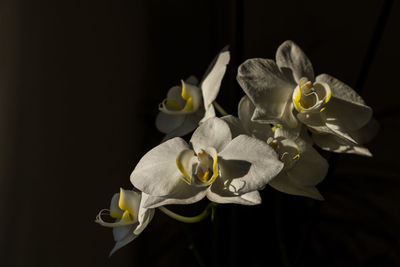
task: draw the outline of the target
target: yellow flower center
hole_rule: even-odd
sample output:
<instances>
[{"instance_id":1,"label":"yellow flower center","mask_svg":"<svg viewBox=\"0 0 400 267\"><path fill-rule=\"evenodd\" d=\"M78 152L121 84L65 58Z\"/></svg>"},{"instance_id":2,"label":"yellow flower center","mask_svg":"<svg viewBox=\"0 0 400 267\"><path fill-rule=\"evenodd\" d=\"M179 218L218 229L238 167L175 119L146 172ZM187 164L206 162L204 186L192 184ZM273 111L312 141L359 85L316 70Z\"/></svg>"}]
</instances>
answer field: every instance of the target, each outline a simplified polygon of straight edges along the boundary
<instances>
[{"instance_id":1,"label":"yellow flower center","mask_svg":"<svg viewBox=\"0 0 400 267\"><path fill-rule=\"evenodd\" d=\"M190 176L182 161L181 154L176 158L176 164L179 170L183 176L180 179L190 185L203 186L207 186L213 183L219 175L218 164L218 156L216 152L214 158L206 152L206 151L202 149L197 154L197 162L191 166L187 166L187 168L191 168L191 174Z\"/></svg>"},{"instance_id":2,"label":"yellow flower center","mask_svg":"<svg viewBox=\"0 0 400 267\"><path fill-rule=\"evenodd\" d=\"M294 90L292 99L296 110L302 113L321 112L325 109L325 105L328 103L331 98L331 90L329 86L325 83L312 83L304 77L300 79L299 84Z\"/></svg>"},{"instance_id":3,"label":"yellow flower center","mask_svg":"<svg viewBox=\"0 0 400 267\"><path fill-rule=\"evenodd\" d=\"M127 203L125 193L123 190L121 190L119 199L118 204L119 208L123 211L122 216L121 213L111 210L110 211L110 216L116 219L120 219L122 221L129 222L133 222L134 218L135 218L133 208L132 210L131 206Z\"/></svg>"}]
</instances>

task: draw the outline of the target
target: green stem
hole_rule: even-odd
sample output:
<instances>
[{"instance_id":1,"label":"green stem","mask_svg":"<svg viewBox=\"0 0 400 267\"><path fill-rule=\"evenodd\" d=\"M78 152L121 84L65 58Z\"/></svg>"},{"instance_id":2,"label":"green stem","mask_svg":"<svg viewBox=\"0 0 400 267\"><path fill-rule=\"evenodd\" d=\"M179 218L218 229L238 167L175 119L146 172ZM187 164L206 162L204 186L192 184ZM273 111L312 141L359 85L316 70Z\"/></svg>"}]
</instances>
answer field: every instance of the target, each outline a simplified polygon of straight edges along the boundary
<instances>
[{"instance_id":1,"label":"green stem","mask_svg":"<svg viewBox=\"0 0 400 267\"><path fill-rule=\"evenodd\" d=\"M157 208L161 211L170 217L178 221L185 223L196 223L201 221L208 217L210 215L211 211L214 207L218 205L219 204L211 202L204 210L203 212L196 216L190 217L183 216L175 213L168 209L162 206Z\"/></svg>"},{"instance_id":2,"label":"green stem","mask_svg":"<svg viewBox=\"0 0 400 267\"><path fill-rule=\"evenodd\" d=\"M214 106L222 116L225 116L230 115L215 101L213 101L213 104Z\"/></svg>"}]
</instances>

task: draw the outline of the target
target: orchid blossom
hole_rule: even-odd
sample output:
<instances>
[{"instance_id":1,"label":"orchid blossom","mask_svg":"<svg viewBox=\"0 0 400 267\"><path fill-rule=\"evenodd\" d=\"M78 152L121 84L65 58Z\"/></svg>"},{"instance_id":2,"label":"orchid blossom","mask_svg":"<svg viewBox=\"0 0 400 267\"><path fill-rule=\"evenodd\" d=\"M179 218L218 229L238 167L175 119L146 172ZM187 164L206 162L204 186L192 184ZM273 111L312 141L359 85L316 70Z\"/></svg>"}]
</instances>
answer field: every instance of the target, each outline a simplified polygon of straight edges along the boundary
<instances>
[{"instance_id":1,"label":"orchid blossom","mask_svg":"<svg viewBox=\"0 0 400 267\"><path fill-rule=\"evenodd\" d=\"M217 203L234 203L248 205L260 204L261 200L258 190L265 186L268 182L278 174L283 167L283 163L279 161L277 153L267 144L255 138L240 134L230 120L231 116L221 118L210 118L199 126L193 134L189 145L180 137L171 139L154 148L142 157L131 175L131 182L137 188L150 196L143 207L152 208L169 204L188 204L196 202L206 196L210 200Z\"/></svg>"},{"instance_id":2,"label":"orchid blossom","mask_svg":"<svg viewBox=\"0 0 400 267\"><path fill-rule=\"evenodd\" d=\"M147 226L153 217L154 213L153 209L144 208L143 205L148 197L145 193L138 192L131 190L125 190L121 188L119 193L113 195L109 209L104 209L100 211L96 218L96 222L103 226L113 228L114 239L116 243L110 253L110 256L122 247L134 240ZM115 222L108 222L104 220L104 215L112 218Z\"/></svg>"},{"instance_id":3,"label":"orchid blossom","mask_svg":"<svg viewBox=\"0 0 400 267\"><path fill-rule=\"evenodd\" d=\"M276 60L256 58L245 61L238 69L237 80L255 107L251 120L263 123L281 124L289 128L298 128L299 123L306 125L312 132L315 143L323 149L336 152L354 153L371 156L370 152L360 144L362 140L370 139L377 130L376 123L372 120L372 110L353 89L330 75L324 74L314 77L314 72L311 62L301 49L293 41L285 41L278 49L276 53Z\"/></svg>"},{"instance_id":4,"label":"orchid blossom","mask_svg":"<svg viewBox=\"0 0 400 267\"><path fill-rule=\"evenodd\" d=\"M284 163L284 167L278 176L271 180L268 184L275 189L288 194L304 196L320 200L323 200L323 198L315 186L325 178L328 168L328 163L312 146L312 142L304 130L295 130L277 125L271 128L270 124L265 124L257 122L251 121L251 117L254 111L255 107L247 96L244 96L239 103L238 114L244 128L248 134L265 142L275 149L279 156L279 159Z\"/></svg>"},{"instance_id":5,"label":"orchid blossom","mask_svg":"<svg viewBox=\"0 0 400 267\"><path fill-rule=\"evenodd\" d=\"M181 86L174 86L168 91L167 98L163 100L159 107L160 111L156 119L156 126L158 130L166 134L164 140L179 136L185 135L191 132L197 127L199 123L215 116L215 111L213 106L213 102L216 98L220 88L221 82L226 70L226 67L230 59L230 54L227 47L221 51L210 65L200 84L194 76L189 77L186 81L181 80Z\"/></svg>"}]
</instances>

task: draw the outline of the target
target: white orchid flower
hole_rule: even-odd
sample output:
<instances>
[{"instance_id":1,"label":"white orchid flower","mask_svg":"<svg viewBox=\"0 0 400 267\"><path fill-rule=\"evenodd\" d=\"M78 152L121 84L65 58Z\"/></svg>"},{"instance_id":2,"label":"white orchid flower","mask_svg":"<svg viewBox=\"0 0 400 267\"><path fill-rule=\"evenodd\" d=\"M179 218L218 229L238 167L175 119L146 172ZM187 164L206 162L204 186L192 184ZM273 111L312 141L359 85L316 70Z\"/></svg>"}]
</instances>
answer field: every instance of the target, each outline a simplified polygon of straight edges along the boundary
<instances>
[{"instance_id":1,"label":"white orchid flower","mask_svg":"<svg viewBox=\"0 0 400 267\"><path fill-rule=\"evenodd\" d=\"M185 135L191 132L197 127L199 123L215 116L215 111L212 103L217 97L223 77L230 59L230 54L226 46L217 56L210 65L199 85L197 79L192 76L185 81L181 81L181 86L175 86L170 89L166 97L159 107L160 111L156 119L156 126L158 130L166 134L164 140L179 136Z\"/></svg>"},{"instance_id":2,"label":"white orchid flower","mask_svg":"<svg viewBox=\"0 0 400 267\"><path fill-rule=\"evenodd\" d=\"M96 222L103 226L113 228L114 239L116 243L110 253L110 256L119 249L134 240L147 226L153 217L154 213L154 209L148 209L143 207L143 203L145 203L149 196L144 193L138 192L131 190L125 190L121 188L119 193L115 194L112 198L110 206L110 209L104 209L100 211L96 218ZM108 222L104 220L104 215L114 219L114 222Z\"/></svg>"},{"instance_id":3,"label":"white orchid flower","mask_svg":"<svg viewBox=\"0 0 400 267\"><path fill-rule=\"evenodd\" d=\"M353 89L335 78L326 74L319 75L315 78L311 62L300 48L291 41L285 41L278 49L276 53L276 60L256 58L247 60L239 67L237 79L243 89L256 108L252 116L252 120L265 123L280 124L290 128L297 128L299 121L307 126L315 135L319 135L315 141L318 146L329 151L353 153L370 155L367 149L361 147L354 136L371 135L361 129L371 121L372 110Z\"/></svg>"},{"instance_id":4,"label":"white orchid flower","mask_svg":"<svg viewBox=\"0 0 400 267\"><path fill-rule=\"evenodd\" d=\"M145 206L151 208L169 204L187 204L197 202L206 196L210 200L217 203L234 203L248 205L260 204L261 199L257 190L261 188L280 172L284 165L278 159L277 153L266 143L254 138L245 135L241 135L230 121L231 115L221 119L215 117L209 119L200 125L192 135L189 146L182 138L176 137L161 144L144 155L135 168L131 175L131 182L135 187L151 196Z\"/></svg>"},{"instance_id":5,"label":"white orchid flower","mask_svg":"<svg viewBox=\"0 0 400 267\"><path fill-rule=\"evenodd\" d=\"M304 196L319 200L324 199L315 186L325 178L328 170L328 163L312 146L312 142L304 131L300 130L295 131L281 126L276 126L272 129L269 124L262 123L251 121L252 116L254 112L255 107L247 96L244 96L239 103L238 114L244 128L251 135L267 143L277 151L280 160L284 163L284 167L278 176L271 180L268 184L277 190L288 194L295 195Z\"/></svg>"}]
</instances>

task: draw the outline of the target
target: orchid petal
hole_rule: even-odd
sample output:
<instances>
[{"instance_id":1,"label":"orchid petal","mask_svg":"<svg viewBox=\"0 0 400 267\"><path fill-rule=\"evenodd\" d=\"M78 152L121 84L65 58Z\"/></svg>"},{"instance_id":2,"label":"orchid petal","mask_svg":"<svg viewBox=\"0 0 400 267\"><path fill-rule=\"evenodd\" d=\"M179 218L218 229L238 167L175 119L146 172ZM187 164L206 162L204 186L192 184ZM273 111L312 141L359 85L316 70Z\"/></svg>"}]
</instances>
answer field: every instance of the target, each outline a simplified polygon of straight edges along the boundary
<instances>
[{"instance_id":1,"label":"orchid petal","mask_svg":"<svg viewBox=\"0 0 400 267\"><path fill-rule=\"evenodd\" d=\"M303 186L314 186L321 182L326 176L328 169L329 165L326 159L319 154L309 143L306 146L302 148L301 154L299 159L296 164L293 168L287 171L289 177L293 179L296 184Z\"/></svg>"},{"instance_id":2,"label":"orchid petal","mask_svg":"<svg viewBox=\"0 0 400 267\"><path fill-rule=\"evenodd\" d=\"M176 158L179 154L182 151L189 148L188 144L183 139L176 137L178 138L171 139L154 148L144 155L135 168L131 175L131 181L134 186L147 194L154 196L164 196L180 198L185 198L194 195L198 190L198 189L187 184L180 179L181 175L182 175L176 165Z\"/></svg>"},{"instance_id":3,"label":"orchid petal","mask_svg":"<svg viewBox=\"0 0 400 267\"><path fill-rule=\"evenodd\" d=\"M290 128L296 128L298 125L298 121L296 118L296 117L293 112L294 106L293 102L290 100L288 100L288 102L285 107L283 114L282 113L281 123L285 125Z\"/></svg>"},{"instance_id":4,"label":"orchid petal","mask_svg":"<svg viewBox=\"0 0 400 267\"><path fill-rule=\"evenodd\" d=\"M171 198L167 196L168 197L158 197L152 196L148 198L148 199L144 201L144 207L147 208L152 209L157 207L176 204L179 205L183 205L195 203L199 201L205 197L207 192L207 187L194 187L199 190L198 192L189 197L185 198Z\"/></svg>"},{"instance_id":5,"label":"orchid petal","mask_svg":"<svg viewBox=\"0 0 400 267\"><path fill-rule=\"evenodd\" d=\"M118 204L120 195L121 194L117 193L113 195L110 206L110 216L114 218L121 218L124 212L124 211L120 209Z\"/></svg>"},{"instance_id":6,"label":"orchid petal","mask_svg":"<svg viewBox=\"0 0 400 267\"><path fill-rule=\"evenodd\" d=\"M204 108L205 110L205 111L204 115L200 122L201 123L202 123L207 120L211 118L216 117L216 114L213 104L211 104Z\"/></svg>"},{"instance_id":7,"label":"orchid petal","mask_svg":"<svg viewBox=\"0 0 400 267\"><path fill-rule=\"evenodd\" d=\"M280 70L274 61L269 59L254 58L247 60L239 66L237 77L237 81L255 106L256 108L252 118L252 120L256 120L267 123L281 123L280 121L285 111L286 105L291 97L296 84L290 82Z\"/></svg>"},{"instance_id":8,"label":"orchid petal","mask_svg":"<svg viewBox=\"0 0 400 267\"><path fill-rule=\"evenodd\" d=\"M371 119L366 125L359 129L350 133L351 136L356 140L358 144L364 144L369 142L378 134L380 127L378 121L374 119Z\"/></svg>"},{"instance_id":9,"label":"orchid petal","mask_svg":"<svg viewBox=\"0 0 400 267\"><path fill-rule=\"evenodd\" d=\"M351 87L344 83L334 77L327 74L321 74L316 77L316 81L319 82L323 82L328 84L331 89L332 93L332 96L343 100L355 103L362 105L365 105L365 102L360 95L357 94Z\"/></svg>"},{"instance_id":10,"label":"orchid petal","mask_svg":"<svg viewBox=\"0 0 400 267\"><path fill-rule=\"evenodd\" d=\"M276 55L276 62L280 69L288 69L292 70L292 74L297 84L302 77L306 77L313 82L314 78L314 73L313 68L311 62L299 46L292 41L288 40L281 44L277 50Z\"/></svg>"},{"instance_id":11,"label":"orchid petal","mask_svg":"<svg viewBox=\"0 0 400 267\"><path fill-rule=\"evenodd\" d=\"M328 124L329 123L335 124L346 132L354 131L359 129L365 125L369 122L372 116L372 110L369 106L359 104L355 102L346 101L339 98L333 97L327 105L325 111L321 112L322 116Z\"/></svg>"},{"instance_id":12,"label":"orchid petal","mask_svg":"<svg viewBox=\"0 0 400 267\"><path fill-rule=\"evenodd\" d=\"M196 153L202 149L208 147L214 147L217 151L221 151L232 139L232 135L231 134L230 129L227 123L221 119L216 117L208 120L202 123L195 131L190 140L191 145L192 144L193 148Z\"/></svg>"},{"instance_id":13,"label":"orchid petal","mask_svg":"<svg viewBox=\"0 0 400 267\"><path fill-rule=\"evenodd\" d=\"M196 76L192 75L190 76L186 79L185 80L186 83L193 85L198 85L199 81Z\"/></svg>"},{"instance_id":14,"label":"orchid petal","mask_svg":"<svg viewBox=\"0 0 400 267\"><path fill-rule=\"evenodd\" d=\"M244 128L242 123L239 118L235 117L231 115L229 115L219 118L226 122L230 129L232 137L233 138L237 137L237 136L242 134L246 134L247 132Z\"/></svg>"},{"instance_id":15,"label":"orchid petal","mask_svg":"<svg viewBox=\"0 0 400 267\"><path fill-rule=\"evenodd\" d=\"M204 113L204 109L202 108L198 110L198 111L191 114L184 115L184 119L181 125L171 131L167 133L163 139L163 142L171 138L183 136L195 130L199 123Z\"/></svg>"},{"instance_id":16,"label":"orchid petal","mask_svg":"<svg viewBox=\"0 0 400 267\"><path fill-rule=\"evenodd\" d=\"M216 98L220 89L222 79L226 71L227 65L230 59L230 54L228 50L227 52L228 47L225 47L221 52L211 64L200 86L203 94L204 105L206 108L209 107Z\"/></svg>"},{"instance_id":17,"label":"orchid petal","mask_svg":"<svg viewBox=\"0 0 400 267\"><path fill-rule=\"evenodd\" d=\"M156 127L160 132L165 133L167 134L176 129L183 124L184 120L185 122L186 115L182 114L175 115L169 114L163 112L159 112L157 115L156 120Z\"/></svg>"},{"instance_id":18,"label":"orchid petal","mask_svg":"<svg viewBox=\"0 0 400 267\"><path fill-rule=\"evenodd\" d=\"M324 198L314 186L300 186L297 184L293 182L292 178L288 177L288 173L281 173L275 178L269 182L269 185L278 191L292 195L303 196L312 198L318 200L324 200Z\"/></svg>"},{"instance_id":19,"label":"orchid petal","mask_svg":"<svg viewBox=\"0 0 400 267\"><path fill-rule=\"evenodd\" d=\"M148 195L142 192L142 197L140 205L140 207L138 215L138 219L139 223L135 229L134 228L133 234L138 235L144 230L152 219L154 215L155 212L154 209L148 209L144 206L146 202L151 196Z\"/></svg>"},{"instance_id":20,"label":"orchid petal","mask_svg":"<svg viewBox=\"0 0 400 267\"><path fill-rule=\"evenodd\" d=\"M130 226L114 227L113 230L114 239L116 242L113 248L109 254L110 258L115 252L121 248L134 240L134 239L138 236L133 234L134 225L128 225Z\"/></svg>"},{"instance_id":21,"label":"orchid petal","mask_svg":"<svg viewBox=\"0 0 400 267\"><path fill-rule=\"evenodd\" d=\"M230 191L226 190L229 193L226 195L221 195L220 192L216 193L215 194L212 190L213 186L211 186L211 190L208 190L207 194L207 198L211 201L217 203L225 204L228 203L232 204L251 205L256 205L261 203L261 197L258 191L254 191L250 192L240 195L233 195Z\"/></svg>"},{"instance_id":22,"label":"orchid petal","mask_svg":"<svg viewBox=\"0 0 400 267\"><path fill-rule=\"evenodd\" d=\"M352 143L344 139L341 139L336 136L329 135L323 134L313 134L313 139L316 145L325 150L339 153L343 153L356 154L364 156L372 156L371 152L366 148L362 146Z\"/></svg>"},{"instance_id":23,"label":"orchid petal","mask_svg":"<svg viewBox=\"0 0 400 267\"><path fill-rule=\"evenodd\" d=\"M241 194L260 189L279 173L283 167L283 163L279 161L276 152L265 142L259 140L245 135L240 135L232 140L219 154L221 158L220 164L221 172L221 179L225 182L229 183L234 190L234 193Z\"/></svg>"},{"instance_id":24,"label":"orchid petal","mask_svg":"<svg viewBox=\"0 0 400 267\"><path fill-rule=\"evenodd\" d=\"M248 97L244 96L240 101L238 107L238 115L241 122L243 126L246 130L248 134L258 139L266 141L268 138L273 136L273 133L269 124L265 123L261 123L252 121L251 118L253 113L255 109L255 107Z\"/></svg>"},{"instance_id":25,"label":"orchid petal","mask_svg":"<svg viewBox=\"0 0 400 267\"><path fill-rule=\"evenodd\" d=\"M297 118L314 132L317 134L329 134L334 135L353 143L356 144L356 140L353 139L348 132L347 129L343 129L337 119L331 119L328 123L322 115L325 111L318 113L308 113L310 114L298 113Z\"/></svg>"}]
</instances>

